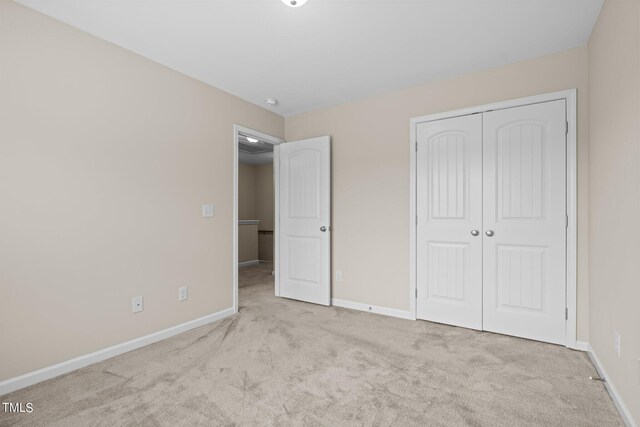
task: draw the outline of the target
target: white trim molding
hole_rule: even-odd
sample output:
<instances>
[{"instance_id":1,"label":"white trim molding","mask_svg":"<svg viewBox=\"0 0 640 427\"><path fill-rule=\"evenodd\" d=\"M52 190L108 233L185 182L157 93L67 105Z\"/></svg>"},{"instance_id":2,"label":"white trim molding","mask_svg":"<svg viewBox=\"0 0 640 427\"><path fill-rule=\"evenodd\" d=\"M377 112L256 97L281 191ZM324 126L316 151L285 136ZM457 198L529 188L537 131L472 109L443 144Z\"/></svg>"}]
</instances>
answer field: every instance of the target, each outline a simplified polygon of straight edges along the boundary
<instances>
[{"instance_id":1,"label":"white trim molding","mask_svg":"<svg viewBox=\"0 0 640 427\"><path fill-rule=\"evenodd\" d=\"M84 355L50 366L0 382L0 396L73 371L157 342L190 330L225 318L234 314L234 309L231 307L215 313L208 315L147 335Z\"/></svg>"},{"instance_id":2,"label":"white trim molding","mask_svg":"<svg viewBox=\"0 0 640 427\"><path fill-rule=\"evenodd\" d=\"M633 418L631 412L625 404L622 398L612 382L610 380L604 368L596 354L593 348L589 344L588 349L588 354L599 376L604 380L603 382L615 406L627 427L638 427L638 425Z\"/></svg>"},{"instance_id":3,"label":"white trim molding","mask_svg":"<svg viewBox=\"0 0 640 427\"><path fill-rule=\"evenodd\" d=\"M239 262L238 264L238 268L242 268L251 266L259 264L261 262L258 260L251 260L249 261Z\"/></svg>"},{"instance_id":4,"label":"white trim molding","mask_svg":"<svg viewBox=\"0 0 640 427\"><path fill-rule=\"evenodd\" d=\"M273 271L272 273L274 277L274 295L280 297L280 269L279 265L280 233L279 234L280 226L280 152L280 146L276 145L274 148L274 162L273 166L274 176L274 232L273 234L274 238Z\"/></svg>"},{"instance_id":5,"label":"white trim molding","mask_svg":"<svg viewBox=\"0 0 640 427\"><path fill-rule=\"evenodd\" d=\"M403 319L414 320L409 311L390 308L377 306L356 302L332 298L331 301L332 306L345 308L379 314Z\"/></svg>"},{"instance_id":6,"label":"white trim molding","mask_svg":"<svg viewBox=\"0 0 640 427\"><path fill-rule=\"evenodd\" d=\"M589 350L589 343L584 341L576 341L576 345L574 349L579 351L588 352Z\"/></svg>"},{"instance_id":7,"label":"white trim molding","mask_svg":"<svg viewBox=\"0 0 640 427\"><path fill-rule=\"evenodd\" d=\"M417 126L419 122L419 118L412 118L410 121L410 143L409 147L410 155L410 183L409 181L410 197L409 222L410 228L409 243L410 247L409 254L409 303L411 319L417 320L417 152Z\"/></svg>"},{"instance_id":8,"label":"white trim molding","mask_svg":"<svg viewBox=\"0 0 640 427\"><path fill-rule=\"evenodd\" d=\"M410 119L410 180L409 184L410 192L410 234L409 238L410 246L409 266L410 270L409 296L410 306L410 317L416 320L417 304L416 296L417 282L417 260L416 219L417 215L416 168L417 124L426 122L480 113L484 112L558 100L566 100L566 119L568 123L567 136L567 194L566 203L569 222L567 229L567 246L566 301L567 317L565 334L567 347L577 350L577 293L577 118L576 89L571 89L556 92L509 100L446 112L427 115Z\"/></svg>"}]
</instances>

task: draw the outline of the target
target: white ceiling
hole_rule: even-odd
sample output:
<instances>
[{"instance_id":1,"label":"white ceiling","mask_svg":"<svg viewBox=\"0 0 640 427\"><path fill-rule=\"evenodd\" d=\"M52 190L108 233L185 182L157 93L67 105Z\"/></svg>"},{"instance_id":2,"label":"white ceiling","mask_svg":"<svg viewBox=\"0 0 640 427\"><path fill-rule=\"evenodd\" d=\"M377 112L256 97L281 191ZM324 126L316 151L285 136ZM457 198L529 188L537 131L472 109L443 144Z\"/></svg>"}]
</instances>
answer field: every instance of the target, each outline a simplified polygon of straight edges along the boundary
<instances>
[{"instance_id":1,"label":"white ceiling","mask_svg":"<svg viewBox=\"0 0 640 427\"><path fill-rule=\"evenodd\" d=\"M375 94L534 57L586 44L604 0L415 0L411 1L331 0L310 0L301 8L288 8L278 0L163 0L141 1L104 0L17 0L23 4L263 107L265 97L277 97L281 104L270 109L284 116L365 97Z\"/></svg>"}]
</instances>

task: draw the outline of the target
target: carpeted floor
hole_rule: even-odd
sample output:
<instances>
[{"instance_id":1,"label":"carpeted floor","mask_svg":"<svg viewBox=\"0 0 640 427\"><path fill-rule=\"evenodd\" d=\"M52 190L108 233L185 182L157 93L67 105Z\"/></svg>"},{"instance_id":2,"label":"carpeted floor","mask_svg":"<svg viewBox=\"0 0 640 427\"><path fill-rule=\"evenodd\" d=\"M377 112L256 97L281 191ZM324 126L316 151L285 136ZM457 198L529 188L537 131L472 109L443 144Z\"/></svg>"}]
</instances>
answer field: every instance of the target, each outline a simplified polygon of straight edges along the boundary
<instances>
[{"instance_id":1,"label":"carpeted floor","mask_svg":"<svg viewBox=\"0 0 640 427\"><path fill-rule=\"evenodd\" d=\"M0 398L1 402L33 402L34 413L17 415L0 414L0 425L112 426L125 425L350 425L456 425L513 426L536 425L571 426L619 426L623 424L602 384L587 378L596 373L585 354L552 345L419 321L409 321L339 308L329 308L274 297L270 264L241 269L240 312L235 316Z\"/></svg>"}]
</instances>

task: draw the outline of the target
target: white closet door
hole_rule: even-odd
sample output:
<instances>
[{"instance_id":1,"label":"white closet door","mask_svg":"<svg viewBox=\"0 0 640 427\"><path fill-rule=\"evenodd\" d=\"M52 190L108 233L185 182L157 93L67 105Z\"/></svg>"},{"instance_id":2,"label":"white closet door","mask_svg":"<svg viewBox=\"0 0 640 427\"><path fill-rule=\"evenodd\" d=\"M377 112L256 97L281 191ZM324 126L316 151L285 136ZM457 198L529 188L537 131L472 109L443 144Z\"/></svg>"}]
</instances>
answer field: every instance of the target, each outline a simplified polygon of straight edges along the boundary
<instances>
[{"instance_id":1,"label":"white closet door","mask_svg":"<svg viewBox=\"0 0 640 427\"><path fill-rule=\"evenodd\" d=\"M325 136L300 141L296 141L276 146L274 155L279 167L278 197L279 215L279 246L276 260L279 285L279 296L330 306L330 138Z\"/></svg>"},{"instance_id":2,"label":"white closet door","mask_svg":"<svg viewBox=\"0 0 640 427\"><path fill-rule=\"evenodd\" d=\"M566 210L566 117L564 100L488 112L483 115L483 140L484 152L483 175L483 232L483 329L495 332L559 344L565 344Z\"/></svg>"},{"instance_id":3,"label":"white closet door","mask_svg":"<svg viewBox=\"0 0 640 427\"><path fill-rule=\"evenodd\" d=\"M418 214L417 237L417 318L476 329L482 329L482 117L478 114L418 124L417 130L418 143L417 164L417 204Z\"/></svg>"}]
</instances>

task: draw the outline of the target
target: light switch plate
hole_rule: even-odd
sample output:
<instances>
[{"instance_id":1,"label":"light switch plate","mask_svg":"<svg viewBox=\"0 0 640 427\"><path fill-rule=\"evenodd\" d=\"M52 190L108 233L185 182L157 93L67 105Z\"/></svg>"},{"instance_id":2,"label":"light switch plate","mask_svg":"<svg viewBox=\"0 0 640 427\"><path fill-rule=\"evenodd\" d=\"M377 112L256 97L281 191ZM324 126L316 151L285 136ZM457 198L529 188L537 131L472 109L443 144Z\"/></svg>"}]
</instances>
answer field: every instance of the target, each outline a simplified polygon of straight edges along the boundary
<instances>
[{"instance_id":1,"label":"light switch plate","mask_svg":"<svg viewBox=\"0 0 640 427\"><path fill-rule=\"evenodd\" d=\"M215 210L215 206L212 204L203 204L202 207L202 216L205 218L209 218L214 217Z\"/></svg>"}]
</instances>

